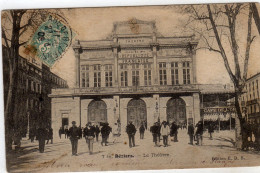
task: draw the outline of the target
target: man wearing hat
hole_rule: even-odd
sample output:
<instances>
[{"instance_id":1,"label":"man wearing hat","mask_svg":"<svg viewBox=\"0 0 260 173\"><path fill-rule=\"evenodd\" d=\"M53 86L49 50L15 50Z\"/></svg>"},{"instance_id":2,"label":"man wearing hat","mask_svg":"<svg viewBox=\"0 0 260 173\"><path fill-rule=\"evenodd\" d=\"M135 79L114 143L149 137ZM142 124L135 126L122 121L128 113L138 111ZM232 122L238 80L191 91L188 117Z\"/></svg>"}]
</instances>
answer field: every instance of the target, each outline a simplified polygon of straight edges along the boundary
<instances>
[{"instance_id":1,"label":"man wearing hat","mask_svg":"<svg viewBox=\"0 0 260 173\"><path fill-rule=\"evenodd\" d=\"M197 141L196 145L202 145L203 137L203 125L202 121L199 121L196 125L197 130L196 131L196 135Z\"/></svg>"},{"instance_id":2,"label":"man wearing hat","mask_svg":"<svg viewBox=\"0 0 260 173\"><path fill-rule=\"evenodd\" d=\"M77 156L77 149L78 145L79 133L78 127L76 126L76 122L74 121L72 121L72 127L70 127L69 132L69 134L72 146L72 155L73 155Z\"/></svg>"},{"instance_id":3,"label":"man wearing hat","mask_svg":"<svg viewBox=\"0 0 260 173\"><path fill-rule=\"evenodd\" d=\"M171 130L171 132L174 137L174 142L178 142L178 135L177 137L178 133L178 127L175 121L172 123Z\"/></svg>"},{"instance_id":4,"label":"man wearing hat","mask_svg":"<svg viewBox=\"0 0 260 173\"><path fill-rule=\"evenodd\" d=\"M94 128L91 124L91 122L89 122L86 124L86 128L85 126L83 133L86 140L86 142L88 145L89 153L92 154L93 152L93 146L95 134L95 126Z\"/></svg>"},{"instance_id":5,"label":"man wearing hat","mask_svg":"<svg viewBox=\"0 0 260 173\"><path fill-rule=\"evenodd\" d=\"M165 120L164 122L163 120L162 125L160 131L160 132L163 137L163 141L164 147L167 147L168 145L168 136L170 133L170 129Z\"/></svg>"},{"instance_id":6,"label":"man wearing hat","mask_svg":"<svg viewBox=\"0 0 260 173\"><path fill-rule=\"evenodd\" d=\"M135 138L136 129L134 125L133 126L132 121L130 121L126 128L126 131L128 135L129 139L129 147L132 148L130 147L135 147L135 141L134 136Z\"/></svg>"}]
</instances>

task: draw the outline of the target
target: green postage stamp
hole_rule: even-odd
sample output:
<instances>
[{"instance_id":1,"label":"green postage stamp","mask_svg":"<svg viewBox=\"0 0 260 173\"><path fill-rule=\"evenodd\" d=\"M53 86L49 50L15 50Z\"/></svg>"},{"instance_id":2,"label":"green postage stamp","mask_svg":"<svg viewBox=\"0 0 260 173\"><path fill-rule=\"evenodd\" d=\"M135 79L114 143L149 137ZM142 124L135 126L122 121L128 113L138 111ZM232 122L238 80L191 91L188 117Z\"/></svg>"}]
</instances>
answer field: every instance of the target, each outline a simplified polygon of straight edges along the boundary
<instances>
[{"instance_id":1,"label":"green postage stamp","mask_svg":"<svg viewBox=\"0 0 260 173\"><path fill-rule=\"evenodd\" d=\"M51 66L58 60L70 45L73 37L73 33L71 29L68 24L62 20L61 20L56 16L49 15L46 21L42 23L35 33L34 34L30 43L29 44L34 47L37 51L36 55L44 62L48 65Z\"/></svg>"}]
</instances>

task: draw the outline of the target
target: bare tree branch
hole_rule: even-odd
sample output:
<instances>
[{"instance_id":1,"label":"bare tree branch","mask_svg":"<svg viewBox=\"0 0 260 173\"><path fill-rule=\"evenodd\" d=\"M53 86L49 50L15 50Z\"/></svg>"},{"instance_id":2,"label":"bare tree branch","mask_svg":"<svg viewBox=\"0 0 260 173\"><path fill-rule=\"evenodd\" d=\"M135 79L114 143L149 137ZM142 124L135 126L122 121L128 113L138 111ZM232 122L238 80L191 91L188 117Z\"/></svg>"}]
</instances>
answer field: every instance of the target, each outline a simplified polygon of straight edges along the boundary
<instances>
[{"instance_id":1,"label":"bare tree branch","mask_svg":"<svg viewBox=\"0 0 260 173\"><path fill-rule=\"evenodd\" d=\"M212 25L213 30L216 38L217 43L219 47L222 57L223 58L225 67L230 77L234 84L238 83L237 82L237 81L230 67L226 54L221 42L216 26L214 22L213 17L211 11L210 5L207 5L207 7L209 15L210 21Z\"/></svg>"},{"instance_id":2,"label":"bare tree branch","mask_svg":"<svg viewBox=\"0 0 260 173\"><path fill-rule=\"evenodd\" d=\"M255 35L252 39L251 37L252 21L252 17L253 13L252 8L249 8L248 26L247 41L245 55L244 65L243 80L246 81L247 77L248 67L248 63L250 55L250 52L251 44L253 41L255 37Z\"/></svg>"}]
</instances>

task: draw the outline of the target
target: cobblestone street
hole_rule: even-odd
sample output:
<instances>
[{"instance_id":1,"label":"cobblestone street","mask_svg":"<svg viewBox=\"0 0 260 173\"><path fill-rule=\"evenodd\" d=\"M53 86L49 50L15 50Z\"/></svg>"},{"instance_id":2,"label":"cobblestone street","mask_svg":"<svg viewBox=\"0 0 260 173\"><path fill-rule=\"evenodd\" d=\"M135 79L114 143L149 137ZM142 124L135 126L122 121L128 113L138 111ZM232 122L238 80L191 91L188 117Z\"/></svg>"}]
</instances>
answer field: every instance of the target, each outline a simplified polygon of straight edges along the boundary
<instances>
[{"instance_id":1,"label":"cobblestone street","mask_svg":"<svg viewBox=\"0 0 260 173\"><path fill-rule=\"evenodd\" d=\"M214 133L214 139L209 141L208 132L204 134L203 146L193 146L188 144L188 137L185 130L179 130L179 142L170 141L170 147L153 147L151 132L146 132L144 141L139 139L139 134L136 135L136 147L129 149L127 136L123 136L120 138L109 137L109 146L101 146L100 142L94 142L94 155L89 155L87 145L84 139L79 140L78 152L78 156L71 156L71 146L70 141L62 136L62 139L54 139L54 144L47 144L44 153L39 153L38 148L38 142L30 143L29 140L23 140L21 152L14 152L7 157L10 161L10 172L19 172L38 171L42 172L59 171L91 171L104 170L109 167L113 170L140 169L156 169L160 168L163 169L175 167L176 168L187 168L203 166L204 167L216 167L223 166L227 167L231 165L240 166L252 166L260 164L260 154L253 151L246 152L242 151L237 151L233 146L233 136L234 132L224 131ZM203 152L203 158L201 155Z\"/></svg>"}]
</instances>

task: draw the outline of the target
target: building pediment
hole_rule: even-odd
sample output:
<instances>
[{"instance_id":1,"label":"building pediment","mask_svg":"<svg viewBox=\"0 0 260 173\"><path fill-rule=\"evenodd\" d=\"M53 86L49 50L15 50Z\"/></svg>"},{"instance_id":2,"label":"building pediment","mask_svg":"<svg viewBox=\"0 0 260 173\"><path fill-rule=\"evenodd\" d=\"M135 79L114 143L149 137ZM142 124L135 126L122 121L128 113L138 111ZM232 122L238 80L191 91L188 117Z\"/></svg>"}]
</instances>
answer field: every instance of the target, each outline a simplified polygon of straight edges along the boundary
<instances>
[{"instance_id":1,"label":"building pediment","mask_svg":"<svg viewBox=\"0 0 260 173\"><path fill-rule=\"evenodd\" d=\"M141 35L151 35L155 33L157 33L156 24L155 26L155 21L147 21L139 20L135 18L132 18L126 21L115 22L113 26L112 34L118 36L118 37L123 36Z\"/></svg>"}]
</instances>

